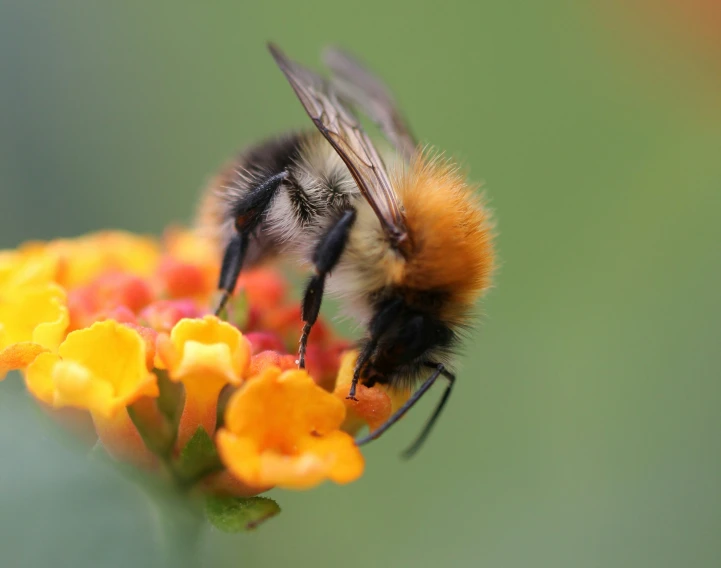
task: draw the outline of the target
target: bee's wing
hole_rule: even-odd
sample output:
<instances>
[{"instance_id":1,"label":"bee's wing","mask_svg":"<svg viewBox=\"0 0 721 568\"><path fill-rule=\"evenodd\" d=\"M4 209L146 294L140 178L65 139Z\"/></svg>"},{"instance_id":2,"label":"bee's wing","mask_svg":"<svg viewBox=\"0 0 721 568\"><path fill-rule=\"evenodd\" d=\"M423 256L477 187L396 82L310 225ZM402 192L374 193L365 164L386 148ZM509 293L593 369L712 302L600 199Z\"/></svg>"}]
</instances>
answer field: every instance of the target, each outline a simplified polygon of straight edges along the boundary
<instances>
[{"instance_id":1,"label":"bee's wing","mask_svg":"<svg viewBox=\"0 0 721 568\"><path fill-rule=\"evenodd\" d=\"M416 152L417 143L408 125L401 114L393 97L385 84L361 63L351 55L335 47L324 50L324 61L334 75L332 83L334 87L343 98L359 109L375 123L394 146L406 159L412 158Z\"/></svg>"},{"instance_id":2,"label":"bee's wing","mask_svg":"<svg viewBox=\"0 0 721 568\"><path fill-rule=\"evenodd\" d=\"M354 116L339 101L337 95L320 76L298 64L289 60L276 46L269 44L269 50L285 75L308 114L318 129L329 142L347 166L363 195L372 207L393 244L397 246L407 239L407 231L404 217L397 196L392 187L385 167L375 147Z\"/></svg>"}]
</instances>

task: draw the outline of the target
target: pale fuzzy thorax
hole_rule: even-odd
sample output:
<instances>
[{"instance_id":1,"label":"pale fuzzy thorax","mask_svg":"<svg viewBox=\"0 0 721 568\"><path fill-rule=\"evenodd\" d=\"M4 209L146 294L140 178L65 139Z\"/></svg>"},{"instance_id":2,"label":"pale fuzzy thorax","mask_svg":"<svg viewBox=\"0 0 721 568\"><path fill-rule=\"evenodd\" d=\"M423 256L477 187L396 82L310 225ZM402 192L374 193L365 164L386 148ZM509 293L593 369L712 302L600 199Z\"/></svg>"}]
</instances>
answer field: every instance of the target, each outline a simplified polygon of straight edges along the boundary
<instances>
[{"instance_id":1,"label":"pale fuzzy thorax","mask_svg":"<svg viewBox=\"0 0 721 568\"><path fill-rule=\"evenodd\" d=\"M328 281L328 289L330 293L341 298L343 311L363 325L368 323L372 315L372 306L370 302L370 294L392 285L402 260L398 252L391 248L372 207L361 197L356 203L357 218L349 237L345 250L338 265L333 271Z\"/></svg>"},{"instance_id":2,"label":"pale fuzzy thorax","mask_svg":"<svg viewBox=\"0 0 721 568\"><path fill-rule=\"evenodd\" d=\"M301 146L300 156L293 167L293 173L299 185L304 188L304 192L322 208L327 207L329 203L329 194L348 197L358 195L358 189L346 166L326 140L319 134L306 136Z\"/></svg>"},{"instance_id":3,"label":"pale fuzzy thorax","mask_svg":"<svg viewBox=\"0 0 721 568\"><path fill-rule=\"evenodd\" d=\"M269 207L265 212L262 226L251 241L251 250L247 265L280 255L295 260L302 266L307 265L317 239L335 218L334 211L359 194L357 188L345 165L332 148L318 132L303 135L299 155L288 168L295 184L302 188L302 192L294 192L294 199L301 199L316 214L312 222L305 222L296 213L287 184L282 184ZM210 180L201 197L195 224L197 230L206 237L213 239L218 246L220 254L234 232L234 206L251 190L266 179L250 173L242 153L239 158L224 167L221 172ZM267 172L268 176L278 172Z\"/></svg>"},{"instance_id":4,"label":"pale fuzzy thorax","mask_svg":"<svg viewBox=\"0 0 721 568\"><path fill-rule=\"evenodd\" d=\"M284 253L295 259L297 265L306 266L312 256L316 242L336 218L338 210L342 208L343 204L353 200L359 193L356 185L343 162L320 134L314 133L303 140L298 158L290 169L297 185L303 188L303 199L307 200L317 215L312 223L303 224L294 213L287 191L280 190L268 213L266 226L283 249Z\"/></svg>"}]
</instances>

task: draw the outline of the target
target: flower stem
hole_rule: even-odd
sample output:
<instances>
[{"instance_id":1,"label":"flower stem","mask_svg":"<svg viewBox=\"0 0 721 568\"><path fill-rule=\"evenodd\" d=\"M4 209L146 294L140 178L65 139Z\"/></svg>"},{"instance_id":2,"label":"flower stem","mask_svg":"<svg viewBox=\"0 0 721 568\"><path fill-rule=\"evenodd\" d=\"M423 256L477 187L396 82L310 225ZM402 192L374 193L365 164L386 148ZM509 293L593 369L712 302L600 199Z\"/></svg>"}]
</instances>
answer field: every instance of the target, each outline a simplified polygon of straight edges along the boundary
<instances>
[{"instance_id":1,"label":"flower stem","mask_svg":"<svg viewBox=\"0 0 721 568\"><path fill-rule=\"evenodd\" d=\"M156 540L162 561L159 566L170 568L196 568L201 566L200 547L202 539L202 532L205 520L199 504L188 494L169 490L160 490L156 487L148 493L154 523Z\"/></svg>"}]
</instances>

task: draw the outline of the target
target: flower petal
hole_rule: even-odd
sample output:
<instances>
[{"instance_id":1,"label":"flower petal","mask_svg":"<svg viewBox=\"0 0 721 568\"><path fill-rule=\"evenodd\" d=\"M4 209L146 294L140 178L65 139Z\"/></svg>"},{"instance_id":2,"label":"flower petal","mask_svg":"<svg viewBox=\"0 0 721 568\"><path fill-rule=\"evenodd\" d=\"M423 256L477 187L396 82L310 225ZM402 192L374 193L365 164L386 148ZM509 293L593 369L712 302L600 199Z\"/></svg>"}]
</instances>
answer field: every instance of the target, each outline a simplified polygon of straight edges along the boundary
<instances>
[{"instance_id":1,"label":"flower petal","mask_svg":"<svg viewBox=\"0 0 721 568\"><path fill-rule=\"evenodd\" d=\"M177 445L182 449L200 426L209 434L214 435L218 400L221 391L226 384L239 385L250 366L251 350L250 344L242 335L238 329L214 316L209 315L200 320L184 319L177 323L169 336L159 335L157 343L158 358L168 370L170 380L182 382L186 390L185 403L179 426Z\"/></svg>"},{"instance_id":2,"label":"flower petal","mask_svg":"<svg viewBox=\"0 0 721 568\"><path fill-rule=\"evenodd\" d=\"M10 292L6 291L0 298L0 350L14 343L25 342L36 343L50 350L55 350L62 340L68 325L68 312L65 302L66 298L64 290L55 284L50 283L45 285L23 289L17 289Z\"/></svg>"},{"instance_id":3,"label":"flower petal","mask_svg":"<svg viewBox=\"0 0 721 568\"><path fill-rule=\"evenodd\" d=\"M308 435L314 432L319 435L324 435L338 428L344 419L345 411L341 402L316 385L305 371L292 370L281 373L280 369L271 367L265 369L261 375L248 382L245 387L233 396L229 402L226 414L226 423L229 430L238 433L249 433L266 443L279 443L285 441L291 446L295 443L294 438L299 435Z\"/></svg>"},{"instance_id":4,"label":"flower petal","mask_svg":"<svg viewBox=\"0 0 721 568\"><path fill-rule=\"evenodd\" d=\"M250 362L250 344L242 335L238 329L214 316L209 315L200 320L184 319L177 323L170 334L174 355L169 354L166 348L161 354L173 380L182 380L184 376L210 374L224 378L229 383L238 384L247 370Z\"/></svg>"},{"instance_id":5,"label":"flower petal","mask_svg":"<svg viewBox=\"0 0 721 568\"><path fill-rule=\"evenodd\" d=\"M7 373L12 370L22 369L26 367L35 360L37 356L46 351L46 349L38 344L29 342L22 342L11 345L0 351L0 380L4 379Z\"/></svg>"},{"instance_id":6,"label":"flower petal","mask_svg":"<svg viewBox=\"0 0 721 568\"><path fill-rule=\"evenodd\" d=\"M47 284L54 281L57 271L57 259L51 255L46 254L43 246L23 251L0 251L0 290L19 289Z\"/></svg>"},{"instance_id":7,"label":"flower petal","mask_svg":"<svg viewBox=\"0 0 721 568\"><path fill-rule=\"evenodd\" d=\"M354 435L366 424L372 432L385 422L396 408L386 389L379 384L371 388L359 383L356 390L356 400L347 399L358 355L357 351L349 351L342 356L340 369L334 392L335 396L345 404L347 412L345 421L341 429ZM403 396L396 396L397 401L401 400Z\"/></svg>"},{"instance_id":8,"label":"flower petal","mask_svg":"<svg viewBox=\"0 0 721 568\"><path fill-rule=\"evenodd\" d=\"M0 380L10 370L26 368L41 352L57 349L64 336L69 323L68 309L65 304L65 292L53 282L29 288L7 289L0 294Z\"/></svg>"},{"instance_id":9,"label":"flower petal","mask_svg":"<svg viewBox=\"0 0 721 568\"><path fill-rule=\"evenodd\" d=\"M343 403L320 387L303 371L294 370L281 373L279 369L271 367L249 381L230 398L225 417L225 428L218 433L217 442L221 458L234 476L250 486L276 485L289 488L299 489L311 487L327 479L342 483L350 482L361 475L363 468L363 459L351 436L338 430L344 419L345 412Z\"/></svg>"},{"instance_id":10,"label":"flower petal","mask_svg":"<svg viewBox=\"0 0 721 568\"><path fill-rule=\"evenodd\" d=\"M25 373L25 381L29 392L39 400L48 405L52 406L54 399L54 385L52 377L54 367L61 359L57 354L45 352L39 355L28 367Z\"/></svg>"},{"instance_id":11,"label":"flower petal","mask_svg":"<svg viewBox=\"0 0 721 568\"><path fill-rule=\"evenodd\" d=\"M28 367L26 377L29 390L39 399L56 407L67 406L86 408L95 414L105 417L111 417L120 409L144 396L155 397L159 394L155 375L147 371L145 342L137 332L112 320L94 324L89 328L70 333L58 350L58 354L43 353Z\"/></svg>"},{"instance_id":12,"label":"flower petal","mask_svg":"<svg viewBox=\"0 0 721 568\"><path fill-rule=\"evenodd\" d=\"M69 406L89 409L104 416L110 416L117 407L117 402L114 396L113 385L109 382L103 380L93 374L87 367L72 360L66 361L60 360L53 366L51 377L53 385L53 406L58 407Z\"/></svg>"},{"instance_id":13,"label":"flower petal","mask_svg":"<svg viewBox=\"0 0 721 568\"><path fill-rule=\"evenodd\" d=\"M203 313L199 307L193 300L185 299L179 300L158 300L149 305L140 312L139 318L150 327L160 332L170 333L172 329L181 319L188 318L195 318L200 317Z\"/></svg>"},{"instance_id":14,"label":"flower petal","mask_svg":"<svg viewBox=\"0 0 721 568\"><path fill-rule=\"evenodd\" d=\"M260 448L252 439L235 435L225 430L218 432L217 442L222 458L232 473L241 481L251 486L275 486L291 489L305 489L313 487L327 479L343 484L356 480L363 473L364 463L362 455L349 435L343 432L336 431L319 438L307 436L299 440L297 452L290 454Z\"/></svg>"},{"instance_id":15,"label":"flower petal","mask_svg":"<svg viewBox=\"0 0 721 568\"><path fill-rule=\"evenodd\" d=\"M91 325L95 322L105 319L122 319L126 321L134 321L137 313L152 301L153 296L150 281L131 274L111 272L97 277L87 284L73 289L69 292L68 303L70 308L71 322L71 329L80 329Z\"/></svg>"},{"instance_id":16,"label":"flower petal","mask_svg":"<svg viewBox=\"0 0 721 568\"><path fill-rule=\"evenodd\" d=\"M102 274L113 272L123 272L140 276L150 276L157 265L159 253L155 240L120 231L105 231L91 234L73 239L56 240L47 244L45 248L48 254L53 255L58 259L59 267L57 282L67 288L86 284Z\"/></svg>"},{"instance_id":17,"label":"flower petal","mask_svg":"<svg viewBox=\"0 0 721 568\"><path fill-rule=\"evenodd\" d=\"M290 354L282 355L275 351L265 350L252 357L248 375L251 377L262 374L265 369L271 367L276 367L283 371L286 370L293 370L297 368L296 357Z\"/></svg>"}]
</instances>

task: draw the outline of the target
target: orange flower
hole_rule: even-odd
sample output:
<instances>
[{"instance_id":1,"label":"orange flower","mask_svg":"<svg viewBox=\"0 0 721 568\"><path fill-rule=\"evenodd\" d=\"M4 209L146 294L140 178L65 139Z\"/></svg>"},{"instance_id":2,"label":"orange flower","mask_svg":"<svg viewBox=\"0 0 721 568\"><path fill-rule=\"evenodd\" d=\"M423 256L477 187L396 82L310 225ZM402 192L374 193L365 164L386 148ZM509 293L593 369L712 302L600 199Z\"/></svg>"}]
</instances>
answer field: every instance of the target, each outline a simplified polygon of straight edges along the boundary
<instances>
[{"instance_id":1,"label":"orange flower","mask_svg":"<svg viewBox=\"0 0 721 568\"><path fill-rule=\"evenodd\" d=\"M44 352L26 369L26 380L29 391L42 401L55 407L70 406L87 409L94 415L109 418L143 396L156 397L158 393L155 375L147 371L145 341L137 332L112 320L93 324L90 328L71 332L60 346L57 353Z\"/></svg>"},{"instance_id":2,"label":"orange flower","mask_svg":"<svg viewBox=\"0 0 721 568\"><path fill-rule=\"evenodd\" d=\"M334 392L335 396L345 404L347 411L347 415L342 427L344 431L353 434L357 433L364 425L368 426L371 432L379 427L399 408L407 401L411 394L410 390L393 391L382 385L375 385L372 389L360 383L357 386L356 395L357 401L346 399L352 380L358 353L354 351L348 351L342 356L340 368Z\"/></svg>"},{"instance_id":3,"label":"orange flower","mask_svg":"<svg viewBox=\"0 0 721 568\"><path fill-rule=\"evenodd\" d=\"M161 282L164 294L171 298L194 297L202 299L206 297L215 290L215 280L211 285L201 268L193 264L180 261L171 257L167 257L162 260L158 269L158 275Z\"/></svg>"},{"instance_id":4,"label":"orange flower","mask_svg":"<svg viewBox=\"0 0 721 568\"><path fill-rule=\"evenodd\" d=\"M243 290L248 299L248 303L253 307L262 310L267 310L276 308L283 303L287 290L287 286L276 271L268 268L258 268L241 274L238 281L236 290Z\"/></svg>"},{"instance_id":5,"label":"orange flower","mask_svg":"<svg viewBox=\"0 0 721 568\"><path fill-rule=\"evenodd\" d=\"M199 317L204 313L195 301L187 299L180 299L176 300L158 300L149 305L139 313L140 320L159 332L163 332L170 333L173 328L181 319L188 318L195 318Z\"/></svg>"},{"instance_id":6,"label":"orange flower","mask_svg":"<svg viewBox=\"0 0 721 568\"><path fill-rule=\"evenodd\" d=\"M106 319L113 319L126 322L134 322L136 313L152 301L152 290L149 282L132 274L111 272L104 274L96 278L86 285L78 287L70 291L68 301L71 319L71 329L78 329L89 326L94 322Z\"/></svg>"},{"instance_id":7,"label":"orange flower","mask_svg":"<svg viewBox=\"0 0 721 568\"><path fill-rule=\"evenodd\" d=\"M195 231L185 230L176 227L168 229L164 235L163 241L168 254L164 258L159 267L158 274L167 292L171 297L190 296L200 298L212 295L217 290L217 281L220 268L220 259L216 245L212 240L204 238Z\"/></svg>"},{"instance_id":8,"label":"orange flower","mask_svg":"<svg viewBox=\"0 0 721 568\"><path fill-rule=\"evenodd\" d=\"M346 349L346 343L343 341L337 341L323 346L309 342L306 352L306 367L308 372L313 378L317 384L329 392L333 392L337 379L338 372L342 354Z\"/></svg>"},{"instance_id":9,"label":"orange flower","mask_svg":"<svg viewBox=\"0 0 721 568\"><path fill-rule=\"evenodd\" d=\"M44 246L47 253L56 257L59 262L58 283L68 288L88 283L96 277L109 272L122 272L139 276L147 276L151 275L158 261L159 252L157 244L151 239L120 231L106 231L72 239L65 239L53 241Z\"/></svg>"},{"instance_id":10,"label":"orange flower","mask_svg":"<svg viewBox=\"0 0 721 568\"><path fill-rule=\"evenodd\" d=\"M282 370L292 370L297 369L296 356L288 354L282 355L275 351L265 350L252 357L249 372L250 377L260 374L268 367L276 367Z\"/></svg>"},{"instance_id":11,"label":"orange flower","mask_svg":"<svg viewBox=\"0 0 721 568\"><path fill-rule=\"evenodd\" d=\"M56 284L48 283L44 285L0 291L0 380L10 370L24 368L42 352L56 350L63 338L69 322L68 310L65 304L65 292Z\"/></svg>"},{"instance_id":12,"label":"orange flower","mask_svg":"<svg viewBox=\"0 0 721 568\"><path fill-rule=\"evenodd\" d=\"M218 397L224 386L228 384L238 385L244 377L250 364L251 352L250 344L242 335L238 329L214 316L206 316L200 320L183 319L175 325L170 335L159 335L157 346L158 354L156 362L167 369L172 380L182 382L186 390L185 407L181 418L178 440L179 447L183 447L201 425L211 436L215 432L216 413Z\"/></svg>"},{"instance_id":13,"label":"orange flower","mask_svg":"<svg viewBox=\"0 0 721 568\"><path fill-rule=\"evenodd\" d=\"M98 276L110 272L123 272L140 276L149 276L158 262L159 251L156 243L151 239L120 231L105 231L70 239L58 239L47 243L35 241L25 243L15 251L6 251L0 261L0 286L2 285L4 269L11 262L15 263L12 269L14 281L29 281L35 283L54 281L66 288L70 288L88 283Z\"/></svg>"},{"instance_id":14,"label":"orange flower","mask_svg":"<svg viewBox=\"0 0 721 568\"><path fill-rule=\"evenodd\" d=\"M225 427L217 434L217 443L221 458L233 475L248 485L255 486L277 485L285 488L302 489L312 487L327 479L340 483L347 483L356 479L363 473L364 461L351 436L339 430L345 416L344 406L338 399L315 384L306 372L297 370L283 372L270 366L231 396L225 415Z\"/></svg>"}]
</instances>

